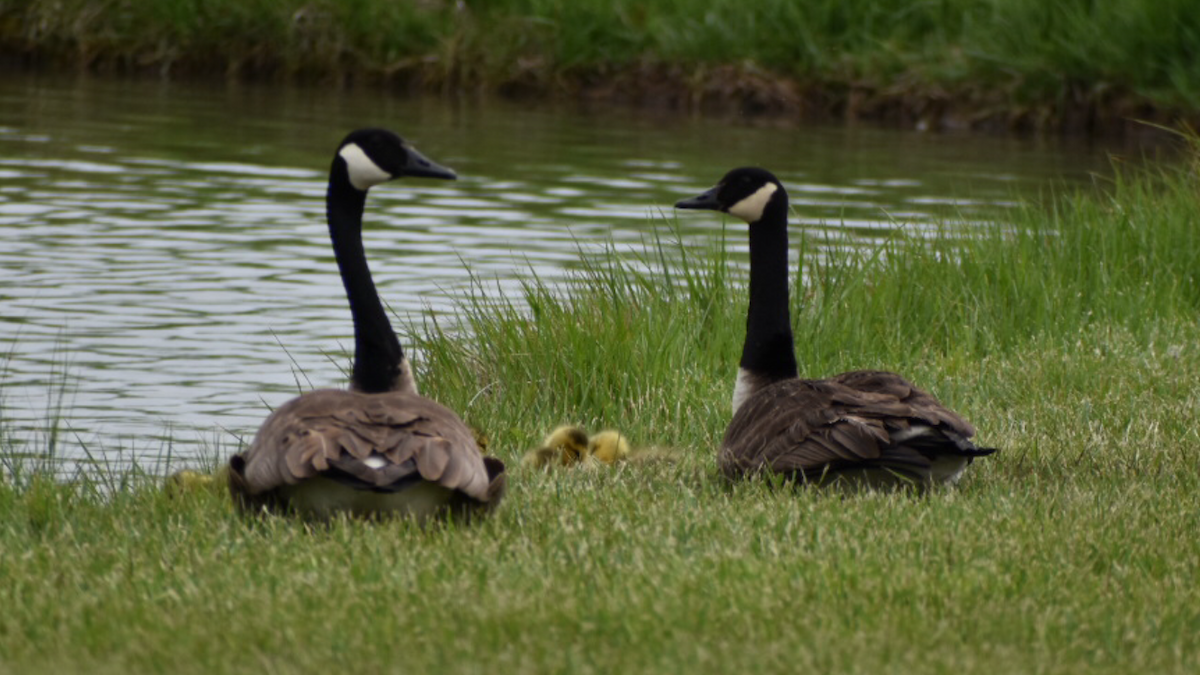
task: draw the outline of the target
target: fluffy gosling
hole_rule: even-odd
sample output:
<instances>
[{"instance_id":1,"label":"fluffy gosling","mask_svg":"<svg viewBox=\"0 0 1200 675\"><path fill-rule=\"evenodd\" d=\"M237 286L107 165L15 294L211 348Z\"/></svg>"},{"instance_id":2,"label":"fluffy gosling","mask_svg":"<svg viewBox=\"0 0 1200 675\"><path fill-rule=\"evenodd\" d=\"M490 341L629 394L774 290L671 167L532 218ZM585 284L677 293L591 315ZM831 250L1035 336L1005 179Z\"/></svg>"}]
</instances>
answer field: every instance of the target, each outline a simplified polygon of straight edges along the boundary
<instances>
[{"instance_id":1,"label":"fluffy gosling","mask_svg":"<svg viewBox=\"0 0 1200 675\"><path fill-rule=\"evenodd\" d=\"M613 465L628 458L631 451L631 447L625 436L617 430L606 430L593 435L589 440L587 448L588 456L608 465Z\"/></svg>"},{"instance_id":2,"label":"fluffy gosling","mask_svg":"<svg viewBox=\"0 0 1200 675\"><path fill-rule=\"evenodd\" d=\"M588 438L585 430L578 426L564 425L555 429L545 438L540 446L527 453L522 460L521 464L525 467L549 469L558 466L570 466L583 460L588 450Z\"/></svg>"},{"instance_id":3,"label":"fluffy gosling","mask_svg":"<svg viewBox=\"0 0 1200 675\"><path fill-rule=\"evenodd\" d=\"M180 470L168 476L162 489L171 497L176 498L191 494L196 494L206 490L221 491L227 489L228 475L228 467L222 467L216 472L211 474L189 469Z\"/></svg>"}]
</instances>

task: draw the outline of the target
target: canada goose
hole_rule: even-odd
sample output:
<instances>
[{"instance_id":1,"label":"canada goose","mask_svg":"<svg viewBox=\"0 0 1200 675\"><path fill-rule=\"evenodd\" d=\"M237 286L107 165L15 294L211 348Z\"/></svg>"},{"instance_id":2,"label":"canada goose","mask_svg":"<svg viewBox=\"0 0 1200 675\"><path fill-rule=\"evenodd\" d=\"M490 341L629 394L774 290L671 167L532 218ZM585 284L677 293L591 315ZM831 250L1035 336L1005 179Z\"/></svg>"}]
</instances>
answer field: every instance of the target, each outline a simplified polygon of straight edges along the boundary
<instances>
[{"instance_id":1,"label":"canada goose","mask_svg":"<svg viewBox=\"0 0 1200 675\"><path fill-rule=\"evenodd\" d=\"M556 428L543 440L541 446L526 453L522 460L522 465L527 467L548 469L558 466L569 466L583 461L587 453L588 447L588 438L585 430L577 426L565 425Z\"/></svg>"},{"instance_id":2,"label":"canada goose","mask_svg":"<svg viewBox=\"0 0 1200 675\"><path fill-rule=\"evenodd\" d=\"M369 271L362 243L362 217L368 188L401 176L454 179L455 173L427 159L397 135L384 129L363 129L350 133L337 148L330 171L326 202L329 232L354 323L355 353L349 390L327 389L308 392L280 406L263 422L249 450L230 458L229 486L235 502L243 512L259 512L264 509L323 519L341 512L363 516L391 514L410 515L421 521L450 512L463 515L492 510L501 499L505 486L504 463L481 455L470 429L453 411L418 394L409 363L390 324Z\"/></svg>"},{"instance_id":3,"label":"canada goose","mask_svg":"<svg viewBox=\"0 0 1200 675\"><path fill-rule=\"evenodd\" d=\"M955 482L973 458L990 454L996 450L977 447L968 440L976 430L964 419L895 373L876 371L847 372L822 381L798 379L788 302L787 257L787 193L774 175L760 168L737 168L726 174L716 186L696 197L679 201L675 208L715 210L731 214L749 223L750 257L750 298L745 342L733 396L733 415L718 455L719 468L732 479L765 471L808 482L876 486Z\"/></svg>"}]
</instances>

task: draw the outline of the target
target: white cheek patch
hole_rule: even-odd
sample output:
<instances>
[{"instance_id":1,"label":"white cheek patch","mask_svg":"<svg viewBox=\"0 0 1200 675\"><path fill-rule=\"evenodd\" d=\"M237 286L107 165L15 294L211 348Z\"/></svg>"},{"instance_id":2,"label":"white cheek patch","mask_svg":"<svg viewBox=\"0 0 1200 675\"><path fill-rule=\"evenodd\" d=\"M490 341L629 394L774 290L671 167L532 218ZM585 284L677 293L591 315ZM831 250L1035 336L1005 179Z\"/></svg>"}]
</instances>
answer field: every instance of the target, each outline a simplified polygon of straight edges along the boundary
<instances>
[{"instance_id":1,"label":"white cheek patch","mask_svg":"<svg viewBox=\"0 0 1200 675\"><path fill-rule=\"evenodd\" d=\"M739 201L728 209L728 213L750 223L760 220L767 204L778 189L777 184L768 182L752 194Z\"/></svg>"},{"instance_id":2,"label":"white cheek patch","mask_svg":"<svg viewBox=\"0 0 1200 675\"><path fill-rule=\"evenodd\" d=\"M367 155L357 144L351 143L342 147L338 153L346 163L351 184L360 191L365 191L374 186L392 179L392 175L382 169L373 161Z\"/></svg>"}]
</instances>

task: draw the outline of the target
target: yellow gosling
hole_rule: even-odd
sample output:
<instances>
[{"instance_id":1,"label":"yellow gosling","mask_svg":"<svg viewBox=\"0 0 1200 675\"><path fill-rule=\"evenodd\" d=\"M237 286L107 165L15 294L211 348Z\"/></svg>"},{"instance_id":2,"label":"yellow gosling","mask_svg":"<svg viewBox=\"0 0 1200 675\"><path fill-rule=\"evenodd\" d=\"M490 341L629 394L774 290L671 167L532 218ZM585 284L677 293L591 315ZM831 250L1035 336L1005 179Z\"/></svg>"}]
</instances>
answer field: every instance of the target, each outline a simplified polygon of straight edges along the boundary
<instances>
[{"instance_id":1,"label":"yellow gosling","mask_svg":"<svg viewBox=\"0 0 1200 675\"><path fill-rule=\"evenodd\" d=\"M605 430L592 436L588 443L588 455L607 465L613 465L628 458L631 451L630 444L624 435L615 430Z\"/></svg>"},{"instance_id":2,"label":"yellow gosling","mask_svg":"<svg viewBox=\"0 0 1200 675\"><path fill-rule=\"evenodd\" d=\"M586 458L588 450L588 438L585 430L578 426L564 425L555 429L543 439L541 446L526 453L521 462L523 467L548 469L560 466L570 466L578 464Z\"/></svg>"},{"instance_id":3,"label":"yellow gosling","mask_svg":"<svg viewBox=\"0 0 1200 675\"><path fill-rule=\"evenodd\" d=\"M542 446L561 450L560 463L565 466L580 462L587 452L588 446L588 438L585 430L577 426L564 425L553 430L543 441Z\"/></svg>"},{"instance_id":4,"label":"yellow gosling","mask_svg":"<svg viewBox=\"0 0 1200 675\"><path fill-rule=\"evenodd\" d=\"M179 497L189 494L196 494L206 490L217 491L223 491L227 489L228 473L227 467L222 467L215 474L210 474L188 469L178 471L172 474L166 479L163 489L171 497Z\"/></svg>"},{"instance_id":5,"label":"yellow gosling","mask_svg":"<svg viewBox=\"0 0 1200 675\"><path fill-rule=\"evenodd\" d=\"M486 433L472 425L468 424L470 430L474 439L480 450L481 454L487 455L489 444L489 439Z\"/></svg>"}]
</instances>

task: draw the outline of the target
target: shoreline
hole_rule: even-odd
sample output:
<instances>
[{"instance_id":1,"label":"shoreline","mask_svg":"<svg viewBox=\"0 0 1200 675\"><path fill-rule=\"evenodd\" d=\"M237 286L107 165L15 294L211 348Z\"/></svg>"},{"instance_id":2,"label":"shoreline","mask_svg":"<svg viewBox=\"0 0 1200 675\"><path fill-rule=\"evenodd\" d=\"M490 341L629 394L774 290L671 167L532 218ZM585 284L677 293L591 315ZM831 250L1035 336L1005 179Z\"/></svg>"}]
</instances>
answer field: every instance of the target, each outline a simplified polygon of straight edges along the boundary
<instances>
[{"instance_id":1,"label":"shoreline","mask_svg":"<svg viewBox=\"0 0 1200 675\"><path fill-rule=\"evenodd\" d=\"M316 82L332 87L382 86L394 91L500 95L512 98L603 101L685 112L719 111L789 120L866 121L916 129L1097 134L1124 133L1142 121L1159 124L1200 123L1200 64L1194 57L1194 36L1200 33L1200 17L1186 0L1139 0L1106 4L1069 0L1058 3L980 3L970 0L915 4L895 0L819 1L763 0L752 7L726 0L677 0L671 3L634 3L623 0L556 2L449 0L336 3L319 0L163 0L159 3L120 4L109 0L32 0L0 8L0 61L14 68L151 76L169 79L218 78L228 81Z\"/></svg>"},{"instance_id":2,"label":"shoreline","mask_svg":"<svg viewBox=\"0 0 1200 675\"><path fill-rule=\"evenodd\" d=\"M1079 86L1055 99L1028 104L1015 101L1011 92L965 87L954 89L931 83L882 85L872 82L803 81L747 65L706 66L688 69L682 66L640 65L617 71L566 78L547 78L531 74L497 84L440 82L421 66L391 71L347 73L317 70L289 72L277 65L261 63L219 73L190 62L130 64L107 58L69 65L63 59L0 53L0 65L25 73L159 79L175 82L288 83L331 86L336 90L381 86L391 93L496 97L516 101L549 100L553 102L614 105L663 113L732 115L786 125L812 123L865 123L917 131L1079 135L1103 137L1161 133L1154 126L1200 126L1200 111L1161 105L1130 92L1107 87L1094 94Z\"/></svg>"}]
</instances>

